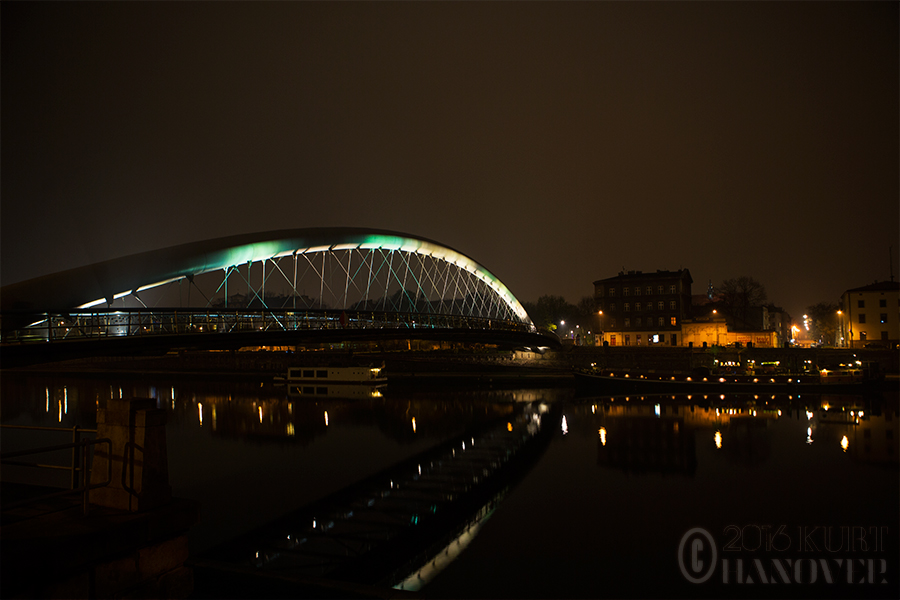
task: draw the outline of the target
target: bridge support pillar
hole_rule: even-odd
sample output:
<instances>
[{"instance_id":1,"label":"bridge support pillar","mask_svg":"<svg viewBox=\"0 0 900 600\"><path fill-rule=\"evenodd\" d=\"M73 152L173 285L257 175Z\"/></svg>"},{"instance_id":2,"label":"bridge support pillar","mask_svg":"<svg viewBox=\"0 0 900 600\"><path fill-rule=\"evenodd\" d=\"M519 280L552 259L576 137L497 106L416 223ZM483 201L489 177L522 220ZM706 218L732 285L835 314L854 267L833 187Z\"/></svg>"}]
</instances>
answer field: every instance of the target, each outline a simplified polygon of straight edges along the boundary
<instances>
[{"instance_id":1,"label":"bridge support pillar","mask_svg":"<svg viewBox=\"0 0 900 600\"><path fill-rule=\"evenodd\" d=\"M102 483L106 479L109 462L112 466L112 480L109 485L91 491L90 498L92 504L136 512L157 508L171 501L171 486L169 485L165 426L166 422L166 411L157 407L154 399L110 399L106 408L98 411L97 437L111 439L111 454L107 455L105 445L98 445L91 470L91 483Z\"/></svg>"}]
</instances>

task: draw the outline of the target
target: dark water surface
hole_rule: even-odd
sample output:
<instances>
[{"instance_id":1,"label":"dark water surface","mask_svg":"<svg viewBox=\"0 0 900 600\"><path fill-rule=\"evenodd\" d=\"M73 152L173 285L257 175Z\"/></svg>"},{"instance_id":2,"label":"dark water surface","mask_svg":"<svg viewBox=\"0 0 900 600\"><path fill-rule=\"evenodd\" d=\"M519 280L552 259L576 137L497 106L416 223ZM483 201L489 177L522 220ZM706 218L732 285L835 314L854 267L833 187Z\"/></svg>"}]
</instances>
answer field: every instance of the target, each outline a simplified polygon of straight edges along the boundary
<instances>
[{"instance_id":1,"label":"dark water surface","mask_svg":"<svg viewBox=\"0 0 900 600\"><path fill-rule=\"evenodd\" d=\"M202 552L467 432L505 421L524 407L550 406L539 426L553 429L538 458L509 487L454 552L449 550L410 587L429 597L897 597L900 488L898 469L898 394L881 396L735 397L581 397L568 389L481 390L439 387L412 389L389 386L381 396L301 399L268 382L231 382L157 378L47 377L10 374L2 377L2 424L95 427L97 410L111 397L152 397L166 409L170 483L176 496L201 502L201 519L189 535L193 554ZM62 442L55 434L3 430L2 450ZM4 479L26 476L4 468Z\"/></svg>"}]
</instances>

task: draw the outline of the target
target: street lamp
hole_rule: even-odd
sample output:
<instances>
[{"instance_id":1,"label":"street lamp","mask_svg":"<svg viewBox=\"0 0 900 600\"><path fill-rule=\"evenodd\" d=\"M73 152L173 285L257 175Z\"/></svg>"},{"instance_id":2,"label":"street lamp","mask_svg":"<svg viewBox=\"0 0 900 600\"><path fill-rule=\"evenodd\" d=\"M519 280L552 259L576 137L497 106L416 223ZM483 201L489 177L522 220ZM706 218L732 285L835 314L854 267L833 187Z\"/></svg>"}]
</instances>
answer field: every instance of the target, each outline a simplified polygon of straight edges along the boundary
<instances>
[{"instance_id":1,"label":"street lamp","mask_svg":"<svg viewBox=\"0 0 900 600\"><path fill-rule=\"evenodd\" d=\"M840 343L839 346L842 347L844 346L844 342L843 325L842 311L838 309L837 313L839 320Z\"/></svg>"}]
</instances>

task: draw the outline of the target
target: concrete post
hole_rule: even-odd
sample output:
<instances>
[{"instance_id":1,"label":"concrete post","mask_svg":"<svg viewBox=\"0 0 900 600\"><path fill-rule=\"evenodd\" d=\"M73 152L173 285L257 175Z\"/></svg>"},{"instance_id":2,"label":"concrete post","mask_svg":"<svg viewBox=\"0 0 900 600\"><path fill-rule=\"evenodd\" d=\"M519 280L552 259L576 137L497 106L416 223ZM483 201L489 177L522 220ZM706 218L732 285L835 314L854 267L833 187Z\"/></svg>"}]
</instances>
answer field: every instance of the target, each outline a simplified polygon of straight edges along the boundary
<instances>
[{"instance_id":1,"label":"concrete post","mask_svg":"<svg viewBox=\"0 0 900 600\"><path fill-rule=\"evenodd\" d=\"M166 411L157 407L154 399L110 399L106 408L98 411L97 437L112 439L112 454L107 456L106 445L97 445L90 476L92 484L104 483L107 475L108 463L112 462L112 481L106 486L91 491L90 499L93 504L135 512L151 509L168 503L171 499L171 487L168 480L167 452L165 427L166 423Z\"/></svg>"}]
</instances>

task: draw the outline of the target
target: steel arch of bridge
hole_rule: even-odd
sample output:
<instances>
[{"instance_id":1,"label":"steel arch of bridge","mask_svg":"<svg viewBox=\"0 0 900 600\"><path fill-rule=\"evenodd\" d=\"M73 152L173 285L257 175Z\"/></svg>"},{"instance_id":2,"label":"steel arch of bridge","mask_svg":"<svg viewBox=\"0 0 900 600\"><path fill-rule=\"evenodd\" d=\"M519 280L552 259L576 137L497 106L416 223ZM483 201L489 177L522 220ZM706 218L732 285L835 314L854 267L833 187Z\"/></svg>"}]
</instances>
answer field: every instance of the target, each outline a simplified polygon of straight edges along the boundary
<instances>
[{"instance_id":1,"label":"steel arch of bridge","mask_svg":"<svg viewBox=\"0 0 900 600\"><path fill-rule=\"evenodd\" d=\"M498 278L467 255L432 241L393 232L364 229L309 229L218 239L96 264L89 274L101 273L97 287L87 288L76 305L49 307L32 326L51 333L50 338L92 337L92 331L109 335L133 335L155 331L177 333L187 321L189 328L204 322L206 332L213 323L248 323L238 315L258 314L265 328L302 328L310 323L353 322L357 328L375 322L378 327L394 326L469 327L534 332L534 327L521 304ZM81 274L70 272L57 280L77 281ZM100 298L83 295L100 291ZM167 321L172 327L158 326Z\"/></svg>"}]
</instances>

